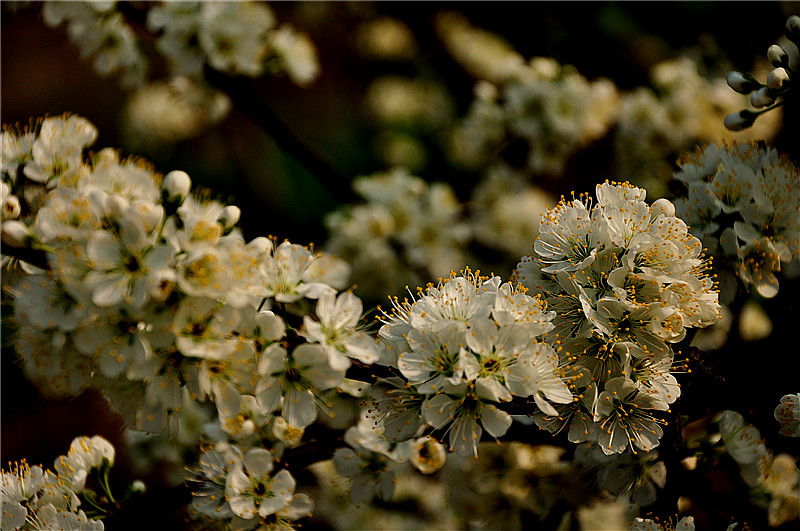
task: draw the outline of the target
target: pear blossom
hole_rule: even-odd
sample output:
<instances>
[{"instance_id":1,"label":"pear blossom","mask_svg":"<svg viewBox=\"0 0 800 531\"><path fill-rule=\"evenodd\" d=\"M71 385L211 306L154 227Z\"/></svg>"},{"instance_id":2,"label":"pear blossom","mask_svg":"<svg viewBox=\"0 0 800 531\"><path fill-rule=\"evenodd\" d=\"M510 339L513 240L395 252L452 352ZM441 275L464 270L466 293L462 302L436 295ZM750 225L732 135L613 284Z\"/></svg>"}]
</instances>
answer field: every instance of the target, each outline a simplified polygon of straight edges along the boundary
<instances>
[{"instance_id":1,"label":"pear blossom","mask_svg":"<svg viewBox=\"0 0 800 531\"><path fill-rule=\"evenodd\" d=\"M489 396L473 383L463 383L456 386L447 385L441 393L430 398L423 407L423 414L426 421L436 429L446 429L450 450L461 454L478 456L478 445L483 429L496 438L505 434L512 422L510 415L492 404L493 397Z\"/></svg>"},{"instance_id":2,"label":"pear blossom","mask_svg":"<svg viewBox=\"0 0 800 531\"><path fill-rule=\"evenodd\" d=\"M676 202L677 213L692 223L692 234L710 244L710 251L723 255L726 267L718 270L720 277L734 275L747 287L752 287L764 298L774 297L779 292L779 280L776 274L788 263L796 261L800 252L800 222L797 213L797 207L800 197L797 184L800 177L800 171L790 160L780 157L776 150L743 143L723 147L709 146L683 159L674 178L688 184L687 196ZM723 291L727 301L732 299L736 285Z\"/></svg>"},{"instance_id":3,"label":"pear blossom","mask_svg":"<svg viewBox=\"0 0 800 531\"><path fill-rule=\"evenodd\" d=\"M173 254L172 248L165 245L153 245L143 228L132 219L126 219L121 222L120 230L115 234L100 230L93 231L88 238L86 250L91 269L85 280L88 285L92 286L92 300L97 306L110 307L123 301L137 308L143 307L149 300L160 270L169 268L169 261Z\"/></svg>"},{"instance_id":4,"label":"pear blossom","mask_svg":"<svg viewBox=\"0 0 800 531\"><path fill-rule=\"evenodd\" d=\"M332 388L342 383L344 376L344 370L331 368L325 351L319 345L306 344L298 346L290 355L281 347L274 345L265 351L258 366L258 372L261 378L256 388L255 395L261 405L270 413L282 405L282 415L289 425L296 428L303 428L313 423L317 416L317 402L325 403L320 395L320 391Z\"/></svg>"},{"instance_id":5,"label":"pear blossom","mask_svg":"<svg viewBox=\"0 0 800 531\"><path fill-rule=\"evenodd\" d=\"M658 422L647 410L657 408L656 399L645 393L641 393L632 381L624 377L618 377L606 382L604 390L600 393L594 421L599 423L598 444L606 455L619 453L628 446L636 453L634 447L646 451L653 450L664 432Z\"/></svg>"},{"instance_id":6,"label":"pear blossom","mask_svg":"<svg viewBox=\"0 0 800 531\"><path fill-rule=\"evenodd\" d=\"M373 339L364 332L359 330L358 326L362 313L362 304L360 299L350 292L343 292L337 296L333 290L328 290L319 297L316 309L317 321L308 316L304 316L303 325L303 334L309 341L318 342L322 345L328 355L331 367L338 370L346 369L350 364L348 357L354 358L364 363L373 363L378 357L377 348Z\"/></svg>"},{"instance_id":7,"label":"pear blossom","mask_svg":"<svg viewBox=\"0 0 800 531\"><path fill-rule=\"evenodd\" d=\"M225 482L225 496L232 512L237 516L248 519L258 516L265 517L282 509L292 501L296 483L294 479L285 468L272 475L270 474L274 467L272 454L269 450L262 448L251 448L244 454L240 460L236 460L227 475Z\"/></svg>"}]
</instances>

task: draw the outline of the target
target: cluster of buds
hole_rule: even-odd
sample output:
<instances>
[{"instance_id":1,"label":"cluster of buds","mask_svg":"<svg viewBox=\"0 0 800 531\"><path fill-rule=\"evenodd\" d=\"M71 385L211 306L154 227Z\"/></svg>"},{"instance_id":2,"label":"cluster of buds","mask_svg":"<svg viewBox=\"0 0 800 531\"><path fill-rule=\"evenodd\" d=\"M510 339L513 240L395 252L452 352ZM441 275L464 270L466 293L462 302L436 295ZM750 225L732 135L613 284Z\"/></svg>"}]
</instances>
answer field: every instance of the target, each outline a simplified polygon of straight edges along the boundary
<instances>
[{"instance_id":1,"label":"cluster of buds","mask_svg":"<svg viewBox=\"0 0 800 531\"><path fill-rule=\"evenodd\" d=\"M797 72L800 59L798 48L800 44L800 16L793 15L786 21L786 40L772 45L768 48L767 57L773 68L767 77L767 83L763 84L755 79L752 75L740 72L730 72L726 79L729 86L738 93L750 95L750 103L757 111L745 109L727 116L724 122L726 128L733 131L738 131L751 127L758 116L781 105L790 92L792 79Z\"/></svg>"}]
</instances>

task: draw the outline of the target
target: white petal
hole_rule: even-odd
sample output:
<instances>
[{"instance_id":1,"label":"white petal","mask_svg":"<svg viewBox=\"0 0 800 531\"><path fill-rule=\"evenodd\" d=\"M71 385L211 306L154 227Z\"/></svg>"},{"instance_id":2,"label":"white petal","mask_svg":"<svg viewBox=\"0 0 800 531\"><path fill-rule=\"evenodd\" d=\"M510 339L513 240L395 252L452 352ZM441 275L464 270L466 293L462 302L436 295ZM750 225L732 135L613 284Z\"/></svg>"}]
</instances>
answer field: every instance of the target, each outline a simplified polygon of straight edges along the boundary
<instances>
[{"instance_id":1,"label":"white petal","mask_svg":"<svg viewBox=\"0 0 800 531\"><path fill-rule=\"evenodd\" d=\"M489 434L496 438L505 434L512 423L512 417L507 413L490 404L484 406L481 412L481 423Z\"/></svg>"},{"instance_id":2,"label":"white petal","mask_svg":"<svg viewBox=\"0 0 800 531\"><path fill-rule=\"evenodd\" d=\"M253 448L246 453L242 459L242 462L249 475L256 478L262 478L268 475L273 468L273 461L271 452L269 450L262 448Z\"/></svg>"},{"instance_id":3,"label":"white petal","mask_svg":"<svg viewBox=\"0 0 800 531\"><path fill-rule=\"evenodd\" d=\"M300 390L293 388L289 388L285 394L283 406L284 412L284 417L291 426L297 428L304 428L313 423L316 418L317 412L313 394L310 390Z\"/></svg>"}]
</instances>

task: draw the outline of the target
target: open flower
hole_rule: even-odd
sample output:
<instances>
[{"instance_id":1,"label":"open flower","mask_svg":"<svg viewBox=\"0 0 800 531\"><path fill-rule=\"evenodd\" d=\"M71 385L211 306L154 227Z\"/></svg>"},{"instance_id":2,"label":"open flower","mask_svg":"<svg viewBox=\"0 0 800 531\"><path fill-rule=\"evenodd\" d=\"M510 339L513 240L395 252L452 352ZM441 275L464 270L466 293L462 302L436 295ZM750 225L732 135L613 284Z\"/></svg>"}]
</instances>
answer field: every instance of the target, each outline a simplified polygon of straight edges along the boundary
<instances>
[{"instance_id":1,"label":"open flower","mask_svg":"<svg viewBox=\"0 0 800 531\"><path fill-rule=\"evenodd\" d=\"M274 467L272 453L264 448L252 448L245 453L240 461L235 462L226 479L225 488L225 495L233 513L242 518L249 519L257 515L264 517L276 513L292 502L296 482L287 469L283 469L273 476L270 475Z\"/></svg>"},{"instance_id":2,"label":"open flower","mask_svg":"<svg viewBox=\"0 0 800 531\"><path fill-rule=\"evenodd\" d=\"M305 344L299 346L289 355L283 347L273 346L264 352L258 367L258 372L261 378L256 388L256 396L260 405L270 412L274 411L282 404L282 415L291 427L304 428L313 423L317 416L317 403L326 404L321 394L322 390L333 388L342 383L344 379L344 370L337 370L330 367L326 353L319 345Z\"/></svg>"},{"instance_id":3,"label":"open flower","mask_svg":"<svg viewBox=\"0 0 800 531\"><path fill-rule=\"evenodd\" d=\"M310 342L319 342L327 354L332 368L339 370L346 370L350 365L350 361L346 358L351 357L365 363L372 363L378 359L378 351L374 340L364 332L357 328L362 315L362 301L351 292L343 292L337 296L334 290L328 290L319 297L316 310L319 322L305 315L303 322L304 327L303 334Z\"/></svg>"},{"instance_id":4,"label":"open flower","mask_svg":"<svg viewBox=\"0 0 800 531\"><path fill-rule=\"evenodd\" d=\"M436 429L446 428L450 450L462 454L472 454L476 459L478 456L478 446L482 433L481 424L490 435L496 438L505 434L512 422L511 416L491 403L492 397L487 396L472 382L456 386L447 385L442 392L429 399L423 408L424 419Z\"/></svg>"}]
</instances>

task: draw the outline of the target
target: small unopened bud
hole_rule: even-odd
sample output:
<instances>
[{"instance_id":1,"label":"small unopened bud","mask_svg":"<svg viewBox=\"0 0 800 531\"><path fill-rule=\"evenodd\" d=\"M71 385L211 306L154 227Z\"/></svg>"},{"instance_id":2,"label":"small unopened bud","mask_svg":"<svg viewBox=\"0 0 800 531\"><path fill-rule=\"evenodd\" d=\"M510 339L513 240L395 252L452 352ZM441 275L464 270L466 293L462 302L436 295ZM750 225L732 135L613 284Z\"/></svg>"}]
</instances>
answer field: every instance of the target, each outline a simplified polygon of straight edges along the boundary
<instances>
[{"instance_id":1,"label":"small unopened bud","mask_svg":"<svg viewBox=\"0 0 800 531\"><path fill-rule=\"evenodd\" d=\"M2 243L10 247L21 248L29 247L33 240L32 234L27 226L23 222L16 220L10 220L2 223L2 227L0 231Z\"/></svg>"},{"instance_id":2,"label":"small unopened bud","mask_svg":"<svg viewBox=\"0 0 800 531\"><path fill-rule=\"evenodd\" d=\"M413 451L410 457L410 461L415 468L424 474L430 474L442 468L446 461L446 451L443 445L430 436L425 436L413 442Z\"/></svg>"},{"instance_id":3,"label":"small unopened bud","mask_svg":"<svg viewBox=\"0 0 800 531\"><path fill-rule=\"evenodd\" d=\"M787 19L785 33L787 38L794 43L800 47L800 16L792 15Z\"/></svg>"},{"instance_id":4,"label":"small unopened bud","mask_svg":"<svg viewBox=\"0 0 800 531\"><path fill-rule=\"evenodd\" d=\"M151 279L151 285L150 294L152 299L157 302L161 303L166 301L172 293L176 282L174 270L165 268L154 273Z\"/></svg>"},{"instance_id":5,"label":"small unopened bud","mask_svg":"<svg viewBox=\"0 0 800 531\"><path fill-rule=\"evenodd\" d=\"M770 89L777 90L781 89L789 80L789 75L785 68L779 67L774 70L768 75L767 80L767 85Z\"/></svg>"},{"instance_id":6,"label":"small unopened bud","mask_svg":"<svg viewBox=\"0 0 800 531\"><path fill-rule=\"evenodd\" d=\"M750 100L752 106L756 108L761 108L766 107L771 105L775 102L776 98L773 90L765 86L752 93Z\"/></svg>"},{"instance_id":7,"label":"small unopened bud","mask_svg":"<svg viewBox=\"0 0 800 531\"><path fill-rule=\"evenodd\" d=\"M264 258L271 252L273 248L273 244L271 240L265 237L261 236L253 239L247 244L248 250L252 252L258 256Z\"/></svg>"},{"instance_id":8,"label":"small unopened bud","mask_svg":"<svg viewBox=\"0 0 800 531\"><path fill-rule=\"evenodd\" d=\"M227 230L231 228L238 222L240 218L241 212L239 208L233 205L229 205L223 209L222 213L218 217L217 221L222 224L223 228Z\"/></svg>"},{"instance_id":9,"label":"small unopened bud","mask_svg":"<svg viewBox=\"0 0 800 531\"><path fill-rule=\"evenodd\" d=\"M164 216L164 209L160 204L156 204L145 200L138 200L130 205L127 215L133 217L140 226L144 229L145 233L150 233L161 223Z\"/></svg>"},{"instance_id":10,"label":"small unopened bud","mask_svg":"<svg viewBox=\"0 0 800 531\"><path fill-rule=\"evenodd\" d=\"M652 204L651 209L652 217L662 214L666 217L675 217L675 208L672 202L671 203L668 199L662 198L657 200Z\"/></svg>"},{"instance_id":11,"label":"small unopened bud","mask_svg":"<svg viewBox=\"0 0 800 531\"><path fill-rule=\"evenodd\" d=\"M729 115L724 119L724 125L728 130L735 131L739 131L748 128L752 126L758 114L746 109Z\"/></svg>"},{"instance_id":12,"label":"small unopened bud","mask_svg":"<svg viewBox=\"0 0 800 531\"><path fill-rule=\"evenodd\" d=\"M95 211L100 213L100 215L105 215L105 207L107 198L109 194L102 190L95 188L93 188L88 191L88 196L91 204Z\"/></svg>"},{"instance_id":13,"label":"small unopened bud","mask_svg":"<svg viewBox=\"0 0 800 531\"><path fill-rule=\"evenodd\" d=\"M19 218L21 211L21 205L18 197L10 194L5 197L2 206L2 211L0 216L3 221L15 219Z\"/></svg>"},{"instance_id":14,"label":"small unopened bud","mask_svg":"<svg viewBox=\"0 0 800 531\"><path fill-rule=\"evenodd\" d=\"M146 486L144 482L140 480L136 480L131 483L130 488L131 492L133 492L141 494L145 492L146 490Z\"/></svg>"},{"instance_id":15,"label":"small unopened bud","mask_svg":"<svg viewBox=\"0 0 800 531\"><path fill-rule=\"evenodd\" d=\"M130 205L128 200L118 195L109 195L105 198L104 211L105 216L112 221L118 223L125 215Z\"/></svg>"},{"instance_id":16,"label":"small unopened bud","mask_svg":"<svg viewBox=\"0 0 800 531\"><path fill-rule=\"evenodd\" d=\"M788 54L781 46L777 44L773 44L768 48L767 55L768 59L773 67L788 66Z\"/></svg>"},{"instance_id":17,"label":"small unopened bud","mask_svg":"<svg viewBox=\"0 0 800 531\"><path fill-rule=\"evenodd\" d=\"M189 193L191 186L191 179L187 173L179 170L175 170L166 175L162 183L162 198L167 201L181 203Z\"/></svg>"},{"instance_id":18,"label":"small unopened bud","mask_svg":"<svg viewBox=\"0 0 800 531\"><path fill-rule=\"evenodd\" d=\"M499 95L497 87L491 83L487 81L478 81L475 86L474 90L475 96L479 99L483 101L495 101Z\"/></svg>"},{"instance_id":19,"label":"small unopened bud","mask_svg":"<svg viewBox=\"0 0 800 531\"><path fill-rule=\"evenodd\" d=\"M742 94L748 94L754 90L758 89L761 85L754 77L748 74L734 71L727 74L726 79L728 85L735 91Z\"/></svg>"}]
</instances>

